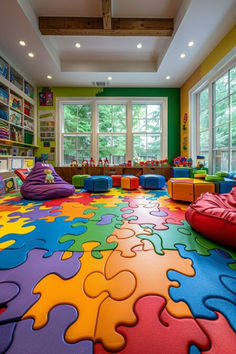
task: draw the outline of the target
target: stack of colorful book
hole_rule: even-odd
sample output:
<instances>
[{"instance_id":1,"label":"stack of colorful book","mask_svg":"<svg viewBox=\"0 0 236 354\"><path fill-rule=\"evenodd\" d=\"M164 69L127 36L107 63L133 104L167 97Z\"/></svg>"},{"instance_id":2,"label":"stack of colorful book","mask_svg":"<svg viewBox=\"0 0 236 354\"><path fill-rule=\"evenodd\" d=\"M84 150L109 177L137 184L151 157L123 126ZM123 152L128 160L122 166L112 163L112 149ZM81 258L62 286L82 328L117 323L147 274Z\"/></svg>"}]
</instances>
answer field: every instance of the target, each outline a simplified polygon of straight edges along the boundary
<instances>
[{"instance_id":1,"label":"stack of colorful book","mask_svg":"<svg viewBox=\"0 0 236 354\"><path fill-rule=\"evenodd\" d=\"M9 125L8 123L3 121L4 120L0 120L0 139L9 139Z\"/></svg>"}]
</instances>

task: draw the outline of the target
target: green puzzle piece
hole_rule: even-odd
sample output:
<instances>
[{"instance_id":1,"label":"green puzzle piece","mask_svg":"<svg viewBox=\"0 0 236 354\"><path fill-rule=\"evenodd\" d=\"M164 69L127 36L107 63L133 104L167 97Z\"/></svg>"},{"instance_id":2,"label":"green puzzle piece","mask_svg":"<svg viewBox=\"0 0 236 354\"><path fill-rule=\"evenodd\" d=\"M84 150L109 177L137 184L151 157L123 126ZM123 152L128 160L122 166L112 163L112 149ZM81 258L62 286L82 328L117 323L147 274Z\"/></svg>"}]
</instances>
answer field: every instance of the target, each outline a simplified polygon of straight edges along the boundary
<instances>
[{"instance_id":1,"label":"green puzzle piece","mask_svg":"<svg viewBox=\"0 0 236 354\"><path fill-rule=\"evenodd\" d=\"M92 256L96 258L102 258L100 251L107 250L114 250L117 246L117 242L107 243L106 240L113 232L115 225L119 222L113 217L112 223L105 225L97 225L97 221L93 221L89 220L86 224L79 222L71 226L73 227L84 226L87 230L82 234L78 235L78 236L70 234L66 234L58 241L62 243L69 240L73 240L75 244L68 248L68 251L74 251L79 252L83 251L82 244L89 242L97 242L101 244L92 250Z\"/></svg>"},{"instance_id":2,"label":"green puzzle piece","mask_svg":"<svg viewBox=\"0 0 236 354\"><path fill-rule=\"evenodd\" d=\"M98 209L97 210L93 209L86 209L83 214L86 216L87 214L92 213L91 212L95 214L93 217L89 218L90 221L100 221L102 220L102 216L107 215L113 215L118 218L125 212L120 210L123 208L128 207L128 202L121 202L119 205L118 203L116 207L103 206L107 204L97 204L93 206L98 207ZM132 210L126 212L132 212Z\"/></svg>"},{"instance_id":3,"label":"green puzzle piece","mask_svg":"<svg viewBox=\"0 0 236 354\"><path fill-rule=\"evenodd\" d=\"M158 230L158 232L153 229L154 225L148 224L142 224L142 227L147 227L151 228L153 232L152 235L139 235L138 237L142 239L146 239L152 242L156 252L160 254L159 238L161 238L162 250L168 249L169 250L176 250L176 245L181 244L185 246L185 251L195 251L201 255L209 256L210 254L207 249L197 241L203 237L192 229L186 221L180 221L184 224L183 226L174 224L163 224L169 227L167 230Z\"/></svg>"}]
</instances>

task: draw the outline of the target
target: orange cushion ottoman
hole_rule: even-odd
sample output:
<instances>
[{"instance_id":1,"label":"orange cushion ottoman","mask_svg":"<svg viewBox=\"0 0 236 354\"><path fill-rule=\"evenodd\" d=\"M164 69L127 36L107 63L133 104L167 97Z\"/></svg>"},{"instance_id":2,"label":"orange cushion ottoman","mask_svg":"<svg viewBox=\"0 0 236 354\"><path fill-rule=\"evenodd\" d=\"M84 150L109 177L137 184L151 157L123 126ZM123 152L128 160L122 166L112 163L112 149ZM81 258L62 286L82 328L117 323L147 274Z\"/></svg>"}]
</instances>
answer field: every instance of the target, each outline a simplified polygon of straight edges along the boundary
<instances>
[{"instance_id":1,"label":"orange cushion ottoman","mask_svg":"<svg viewBox=\"0 0 236 354\"><path fill-rule=\"evenodd\" d=\"M168 192L171 198L175 200L185 201L192 202L194 201L203 193L209 192L214 193L215 191L215 187L214 183L207 182L202 180L189 178L171 178L168 182Z\"/></svg>"},{"instance_id":2,"label":"orange cushion ottoman","mask_svg":"<svg viewBox=\"0 0 236 354\"><path fill-rule=\"evenodd\" d=\"M124 189L138 189L139 187L139 178L135 176L125 176L127 177L122 177L121 180L121 187Z\"/></svg>"},{"instance_id":3,"label":"orange cushion ottoman","mask_svg":"<svg viewBox=\"0 0 236 354\"><path fill-rule=\"evenodd\" d=\"M121 185L121 177L123 176L119 175L111 175L113 182L113 187L120 187Z\"/></svg>"}]
</instances>

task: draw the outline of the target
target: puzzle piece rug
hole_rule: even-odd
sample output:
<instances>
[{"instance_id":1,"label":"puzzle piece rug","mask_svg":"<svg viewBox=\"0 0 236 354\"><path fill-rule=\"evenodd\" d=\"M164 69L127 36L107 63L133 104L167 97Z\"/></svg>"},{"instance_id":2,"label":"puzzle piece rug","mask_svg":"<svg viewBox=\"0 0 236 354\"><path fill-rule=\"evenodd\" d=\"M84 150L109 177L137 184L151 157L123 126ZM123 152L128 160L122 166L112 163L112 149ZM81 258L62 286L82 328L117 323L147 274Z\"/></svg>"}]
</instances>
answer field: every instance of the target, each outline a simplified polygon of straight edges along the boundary
<instances>
[{"instance_id":1,"label":"puzzle piece rug","mask_svg":"<svg viewBox=\"0 0 236 354\"><path fill-rule=\"evenodd\" d=\"M157 191L142 190L126 191L115 187L107 193L91 194L78 189L73 196L45 201L30 201L22 199L19 193L3 195L0 200L0 353L23 354L93 354L117 353L124 354L231 354L236 353L236 252L206 239L191 228L185 220L185 210L189 204L172 201L165 190Z\"/></svg>"}]
</instances>

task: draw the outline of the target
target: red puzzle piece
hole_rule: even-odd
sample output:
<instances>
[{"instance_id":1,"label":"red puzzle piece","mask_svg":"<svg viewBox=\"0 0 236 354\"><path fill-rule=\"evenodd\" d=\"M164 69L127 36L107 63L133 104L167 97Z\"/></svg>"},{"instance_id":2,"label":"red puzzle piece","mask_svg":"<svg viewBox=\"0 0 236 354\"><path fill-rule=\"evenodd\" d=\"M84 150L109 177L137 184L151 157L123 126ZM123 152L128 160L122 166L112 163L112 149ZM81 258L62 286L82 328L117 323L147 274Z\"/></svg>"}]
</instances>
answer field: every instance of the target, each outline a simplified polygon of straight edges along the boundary
<instances>
[{"instance_id":1,"label":"red puzzle piece","mask_svg":"<svg viewBox=\"0 0 236 354\"><path fill-rule=\"evenodd\" d=\"M215 320L200 319L196 319L197 322L208 336L211 342L211 346L209 350L205 351L204 350L204 354L214 354L218 353L223 354L236 354L236 335L234 331L229 324L226 318L220 313L216 312L218 318Z\"/></svg>"},{"instance_id":2,"label":"red puzzle piece","mask_svg":"<svg viewBox=\"0 0 236 354\"><path fill-rule=\"evenodd\" d=\"M138 319L137 325L133 327L129 327L121 326L117 327L117 332L121 333L126 339L126 347L118 354L151 354L155 353L172 354L174 353L189 354L189 347L193 344L200 348L202 350L207 350L210 346L209 340L195 319L186 318L178 319L171 316L165 308L165 300L159 296L146 296L138 300L135 305L135 312ZM95 346L94 354L108 354L101 344L97 343Z\"/></svg>"}]
</instances>

